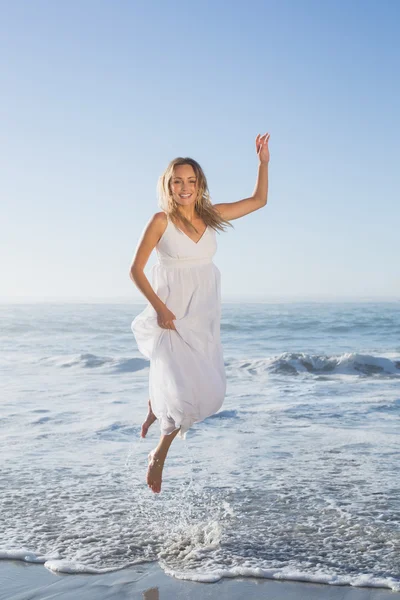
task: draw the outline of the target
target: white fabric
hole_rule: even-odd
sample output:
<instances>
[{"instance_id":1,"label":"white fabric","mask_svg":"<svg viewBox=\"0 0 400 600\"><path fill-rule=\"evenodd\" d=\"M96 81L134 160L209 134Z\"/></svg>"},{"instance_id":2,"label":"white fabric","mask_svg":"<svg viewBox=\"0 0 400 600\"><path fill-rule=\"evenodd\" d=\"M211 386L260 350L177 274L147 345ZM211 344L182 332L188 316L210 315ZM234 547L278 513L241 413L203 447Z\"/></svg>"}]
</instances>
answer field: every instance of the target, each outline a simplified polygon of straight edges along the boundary
<instances>
[{"instance_id":1,"label":"white fabric","mask_svg":"<svg viewBox=\"0 0 400 600\"><path fill-rule=\"evenodd\" d=\"M157 314L150 303L132 322L131 326L139 351L150 360L149 383L149 396L154 414L159 421L162 434L170 434L179 427L182 439L193 423L201 421L219 410L223 403L226 391L226 378L222 347L220 337L221 295L220 289L221 273L211 259L217 251L216 231L208 226L197 244L168 219L168 224L156 247L158 261L151 269L151 284L156 293L176 317L174 323L176 330L161 328L157 322Z\"/></svg>"}]
</instances>

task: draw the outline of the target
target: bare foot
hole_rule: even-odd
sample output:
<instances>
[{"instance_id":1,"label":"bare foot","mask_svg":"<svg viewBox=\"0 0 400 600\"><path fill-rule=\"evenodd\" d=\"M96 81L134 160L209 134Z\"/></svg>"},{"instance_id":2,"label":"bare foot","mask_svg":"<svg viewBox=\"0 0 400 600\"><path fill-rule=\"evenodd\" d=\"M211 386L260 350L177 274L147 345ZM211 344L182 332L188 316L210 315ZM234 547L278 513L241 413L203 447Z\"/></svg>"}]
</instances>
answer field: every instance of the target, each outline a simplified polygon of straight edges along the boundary
<instances>
[{"instance_id":1,"label":"bare foot","mask_svg":"<svg viewBox=\"0 0 400 600\"><path fill-rule=\"evenodd\" d=\"M157 457L156 450L152 450L148 456L148 460L147 483L154 493L158 493L161 491L162 473L165 459Z\"/></svg>"},{"instance_id":2,"label":"bare foot","mask_svg":"<svg viewBox=\"0 0 400 600\"><path fill-rule=\"evenodd\" d=\"M148 415L147 413L146 419L142 425L141 432L141 437L144 438L147 434L149 428L154 422L157 419L152 410L150 399L148 402L149 409L148 407Z\"/></svg>"}]
</instances>

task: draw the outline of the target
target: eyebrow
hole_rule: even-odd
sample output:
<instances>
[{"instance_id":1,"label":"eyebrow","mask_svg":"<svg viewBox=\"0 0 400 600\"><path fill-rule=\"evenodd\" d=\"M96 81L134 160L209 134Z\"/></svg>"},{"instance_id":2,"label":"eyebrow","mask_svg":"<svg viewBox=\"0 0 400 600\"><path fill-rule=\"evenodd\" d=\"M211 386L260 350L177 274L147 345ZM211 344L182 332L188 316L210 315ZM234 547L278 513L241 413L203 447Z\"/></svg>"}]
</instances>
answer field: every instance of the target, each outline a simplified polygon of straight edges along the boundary
<instances>
[{"instance_id":1,"label":"eyebrow","mask_svg":"<svg viewBox=\"0 0 400 600\"><path fill-rule=\"evenodd\" d=\"M182 179L182 177L176 176L172 177L175 179ZM187 178L196 178L196 176L190 176Z\"/></svg>"}]
</instances>

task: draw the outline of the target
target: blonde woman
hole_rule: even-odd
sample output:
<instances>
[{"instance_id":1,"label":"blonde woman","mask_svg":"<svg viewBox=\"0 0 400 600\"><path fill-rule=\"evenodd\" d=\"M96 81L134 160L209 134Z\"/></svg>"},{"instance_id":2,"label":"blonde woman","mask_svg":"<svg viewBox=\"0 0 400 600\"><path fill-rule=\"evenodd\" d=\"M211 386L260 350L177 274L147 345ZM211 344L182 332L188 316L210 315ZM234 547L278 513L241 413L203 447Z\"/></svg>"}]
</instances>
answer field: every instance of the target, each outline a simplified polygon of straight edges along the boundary
<instances>
[{"instance_id":1,"label":"blonde woman","mask_svg":"<svg viewBox=\"0 0 400 600\"><path fill-rule=\"evenodd\" d=\"M177 158L172 160L158 182L159 207L163 210L154 214L145 227L138 244L131 264L130 277L148 301L146 308L133 319L131 326L139 351L150 360L148 413L140 434L145 437L151 424L158 418L162 435L157 446L148 456L147 484L156 494L161 491L162 471L170 445L178 433L183 439L193 423L201 421L218 411L223 403L226 391L226 378L220 334L221 300L221 274L212 259L217 249L216 231L231 226L230 222L266 206L268 193L269 133L256 137L256 150L259 161L258 174L255 190L251 197L231 203L211 204L206 176L199 164L191 158ZM151 269L152 286L144 273L144 268L154 247L159 261Z\"/></svg>"}]
</instances>

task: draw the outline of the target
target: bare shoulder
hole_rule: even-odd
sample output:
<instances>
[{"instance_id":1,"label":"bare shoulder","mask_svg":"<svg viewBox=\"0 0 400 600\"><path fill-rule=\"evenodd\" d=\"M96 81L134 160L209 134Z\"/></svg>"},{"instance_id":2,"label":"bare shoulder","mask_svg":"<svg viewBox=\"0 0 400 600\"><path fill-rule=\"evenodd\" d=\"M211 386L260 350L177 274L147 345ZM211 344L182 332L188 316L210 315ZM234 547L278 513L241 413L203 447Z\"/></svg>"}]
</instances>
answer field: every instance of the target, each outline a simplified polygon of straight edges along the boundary
<instances>
[{"instance_id":1,"label":"bare shoulder","mask_svg":"<svg viewBox=\"0 0 400 600\"><path fill-rule=\"evenodd\" d=\"M167 224L167 217L163 210L152 215L148 220L143 230L136 248L134 256L131 265L131 270L137 268L144 269L150 255L165 231Z\"/></svg>"},{"instance_id":2,"label":"bare shoulder","mask_svg":"<svg viewBox=\"0 0 400 600\"><path fill-rule=\"evenodd\" d=\"M155 213L152 218L153 225L155 233L158 235L158 239L160 239L164 232L167 226L167 216L165 212L164 211L160 211L160 212Z\"/></svg>"},{"instance_id":3,"label":"bare shoulder","mask_svg":"<svg viewBox=\"0 0 400 600\"><path fill-rule=\"evenodd\" d=\"M148 219L143 232L143 236L150 237L155 241L160 238L167 225L167 218L166 214L162 211L155 213Z\"/></svg>"},{"instance_id":4,"label":"bare shoulder","mask_svg":"<svg viewBox=\"0 0 400 600\"><path fill-rule=\"evenodd\" d=\"M166 228L167 224L167 218L166 214L162 211L155 213L147 220L142 232L139 243L147 248L154 248L163 234Z\"/></svg>"},{"instance_id":5,"label":"bare shoulder","mask_svg":"<svg viewBox=\"0 0 400 600\"><path fill-rule=\"evenodd\" d=\"M167 216L165 212L163 211L159 211L153 215L153 219L159 223L166 225L167 223Z\"/></svg>"}]
</instances>

